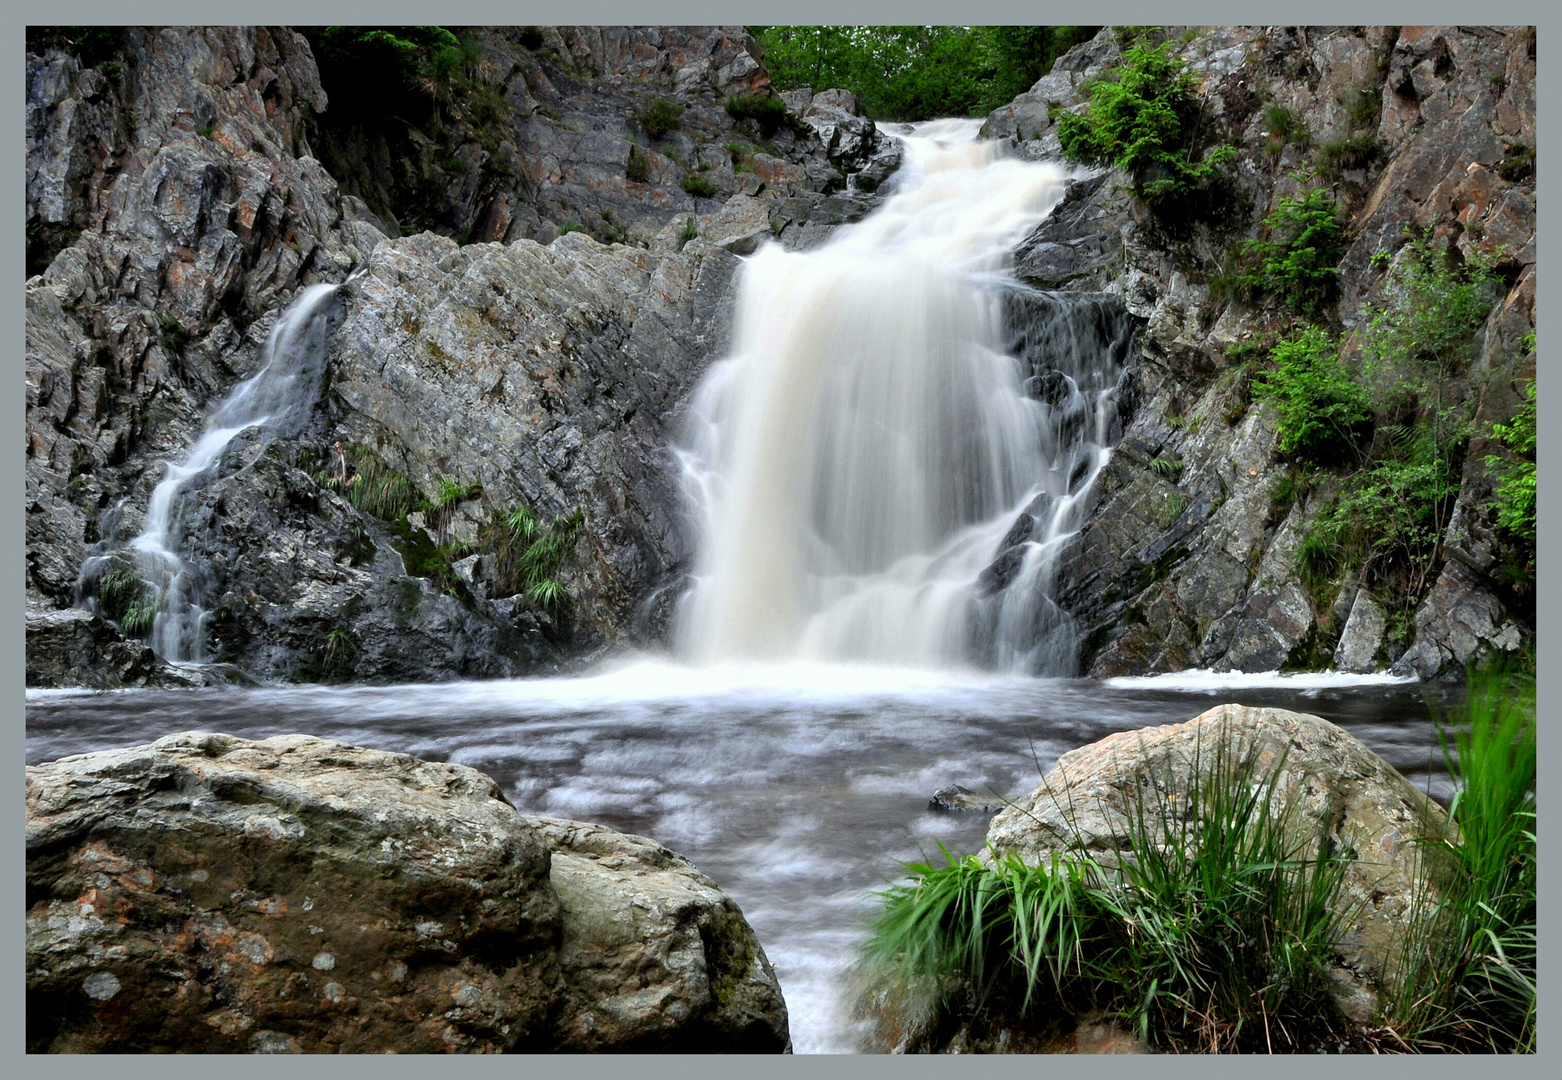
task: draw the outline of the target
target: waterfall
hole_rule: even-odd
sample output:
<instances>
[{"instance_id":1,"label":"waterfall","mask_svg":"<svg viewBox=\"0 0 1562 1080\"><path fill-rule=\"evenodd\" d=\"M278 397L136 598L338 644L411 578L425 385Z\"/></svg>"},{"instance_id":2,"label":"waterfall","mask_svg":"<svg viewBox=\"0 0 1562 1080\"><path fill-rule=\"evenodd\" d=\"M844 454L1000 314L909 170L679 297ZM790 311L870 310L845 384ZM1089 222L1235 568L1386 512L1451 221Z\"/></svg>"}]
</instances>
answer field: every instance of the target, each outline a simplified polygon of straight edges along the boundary
<instances>
[{"instance_id":1,"label":"waterfall","mask_svg":"<svg viewBox=\"0 0 1562 1080\"><path fill-rule=\"evenodd\" d=\"M316 284L303 289L280 315L265 344L257 373L239 384L207 417L203 432L180 462L168 461L166 473L151 493L142 529L126 548L93 556L84 562L77 588L90 609L102 611L99 593L106 574L131 570L138 578L151 610L150 643L156 654L173 663L203 661L204 616L201 582L197 570L180 557L176 512L180 496L192 483L212 471L233 439L254 428L269 434L291 434L307 420L321 392L330 337L340 315L339 296L346 285Z\"/></svg>"},{"instance_id":2,"label":"waterfall","mask_svg":"<svg viewBox=\"0 0 1562 1080\"><path fill-rule=\"evenodd\" d=\"M1067 302L1025 290L1005 273L1010 251L1057 206L1072 176L1062 165L1003 157L997 144L976 141L977 121L939 121L900 128L906 158L898 188L875 213L806 254L766 245L745 262L739 287L733 354L711 368L693 396L678 455L683 489L697 534L692 584L681 600L674 625L675 648L690 661L820 659L1068 673L1073 662L1071 627L1049 598L1056 554L1078 524L1080 502L1118 434L1114 399L1126 348L1102 348L1098 335L1073 332Z\"/></svg>"}]
</instances>

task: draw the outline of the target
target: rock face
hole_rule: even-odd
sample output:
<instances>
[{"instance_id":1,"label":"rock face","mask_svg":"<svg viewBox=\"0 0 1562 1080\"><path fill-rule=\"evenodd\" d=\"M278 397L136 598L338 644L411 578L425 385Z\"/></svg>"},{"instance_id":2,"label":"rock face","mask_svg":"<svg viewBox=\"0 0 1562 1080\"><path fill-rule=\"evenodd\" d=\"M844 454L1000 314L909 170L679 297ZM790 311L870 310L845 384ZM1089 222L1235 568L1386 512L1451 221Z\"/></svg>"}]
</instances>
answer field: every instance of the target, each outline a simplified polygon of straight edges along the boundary
<instances>
[{"instance_id":1,"label":"rock face","mask_svg":"<svg viewBox=\"0 0 1562 1080\"><path fill-rule=\"evenodd\" d=\"M504 29L477 33L472 102L497 93L506 104L480 127L458 107L439 113L398 171L379 167L392 142L335 124L309 42L288 28L127 29L94 48L52 30L28 38L28 176L27 425L29 673L35 685L133 685L181 678L108 623L49 617L90 600L78 579L86 557L123 550L138 531L163 462L184 455L213 405L255 369L276 314L304 286L369 269L350 293L321 408L286 439L241 436L175 505L177 542L209 611L207 657L262 679L401 681L515 675L552 669L610 643L658 636L684 553L666 447L684 393L725 344L735 258L769 237L802 248L868 212L892 145L862 116L827 147L800 118L782 123L763 153L757 121L733 117L725 99L772 95L745 30L709 27ZM558 560L541 601L493 546L500 518L520 509L546 521L580 511L582 536ZM444 482L468 485L448 513L376 516L343 495L354 469L330 470L339 444L407 480L416 500L444 499ZM663 99L683 109L678 126L648 142L637 109ZM398 213L458 236L469 245L429 233L399 239ZM712 180L714 196L691 197L679 184L690 171ZM648 163L644 182L623 174L631 151ZM851 175L873 166L876 179L846 191ZM849 94L822 102L851 113Z\"/></svg>"},{"instance_id":2,"label":"rock face","mask_svg":"<svg viewBox=\"0 0 1562 1080\"><path fill-rule=\"evenodd\" d=\"M1182 724L1117 733L1061 756L1033 793L994 817L986 839L998 856L1014 852L1033 865L1045 861L1054 853L1084 853L1109 868L1129 847L1129 824L1139 798L1153 814L1158 798L1189 789L1214 767L1215 749L1224 743L1234 765L1251 765L1261 781L1274 774L1274 806L1287 808L1297 849L1315 853L1319 845L1352 859L1338 897L1343 933L1336 949L1335 998L1344 1015L1361 1024L1370 1021L1380 980L1394 958L1394 942L1415 902L1419 839L1441 833L1444 812L1357 739L1319 717L1282 710L1222 705Z\"/></svg>"},{"instance_id":3,"label":"rock face","mask_svg":"<svg viewBox=\"0 0 1562 1080\"><path fill-rule=\"evenodd\" d=\"M27 1047L33 1052L447 1052L645 1050L758 1052L789 1049L785 1009L771 967L735 905L686 861L649 841L592 825L518 816L491 780L474 770L297 735L249 741L191 732L138 748L85 755L27 769Z\"/></svg>"},{"instance_id":4,"label":"rock face","mask_svg":"<svg viewBox=\"0 0 1562 1080\"><path fill-rule=\"evenodd\" d=\"M1534 147L1534 33L1527 28L1216 28L1171 46L1189 65L1213 140L1234 145L1240 155L1218 219L1170 237L1126 191L1127 178L1112 172L1076 183L1055 212L1016 251L1016 273L1041 288L1115 293L1144 324L1122 442L1097 480L1090 519L1059 556L1057 600L1081 628L1081 673L1104 677L1201 667L1247 671L1342 664L1341 648L1355 671L1385 667L1430 679L1523 647L1533 636L1533 603L1507 586L1492 513L1489 424L1511 418L1535 359L1519 343L1534 324L1534 180L1525 155ZM1221 295L1208 284L1223 271L1218 256L1254 236L1280 198L1297 194L1299 170L1345 209L1351 239L1340 261L1340 295L1331 313L1344 327L1347 352L1365 305L1381 297L1388 275L1379 252L1396 253L1411 234L1427 234L1458 257L1493 263L1506 288L1478 335L1476 360L1457 391L1478 403L1458 497L1416 609L1388 623L1365 659L1361 637L1341 641L1359 581L1347 571L1334 598L1312 596L1299 578L1296 553L1312 521L1346 481L1328 478L1299 502L1282 496L1288 466L1275 447L1275 416L1266 403L1252 401L1248 368L1231 350L1291 329L1283 314ZM990 116L983 131L1028 157L1060 153L1048 108L1082 109L1084 86L1122 56L1116 37L1110 30L1067 53L1032 89ZM1320 149L1353 140L1371 149L1341 165L1319 166ZM1271 138L1265 115L1283 107L1302 133Z\"/></svg>"}]
</instances>

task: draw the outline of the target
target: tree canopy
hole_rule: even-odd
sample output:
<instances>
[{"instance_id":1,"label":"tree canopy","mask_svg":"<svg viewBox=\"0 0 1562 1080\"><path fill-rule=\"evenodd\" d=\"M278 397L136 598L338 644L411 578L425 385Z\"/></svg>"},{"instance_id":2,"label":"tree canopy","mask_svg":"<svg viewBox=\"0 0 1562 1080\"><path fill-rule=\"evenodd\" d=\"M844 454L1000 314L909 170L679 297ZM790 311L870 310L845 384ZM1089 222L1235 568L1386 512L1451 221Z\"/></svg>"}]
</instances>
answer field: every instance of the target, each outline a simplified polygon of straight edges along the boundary
<instances>
[{"instance_id":1,"label":"tree canopy","mask_svg":"<svg viewBox=\"0 0 1562 1080\"><path fill-rule=\"evenodd\" d=\"M1093 35L1100 27L1040 26L758 26L750 28L765 49L765 63L778 90L807 86L816 91L834 87L850 90L875 119L909 121L948 116L980 116L1006 103L1049 71L1057 55Z\"/></svg>"}]
</instances>

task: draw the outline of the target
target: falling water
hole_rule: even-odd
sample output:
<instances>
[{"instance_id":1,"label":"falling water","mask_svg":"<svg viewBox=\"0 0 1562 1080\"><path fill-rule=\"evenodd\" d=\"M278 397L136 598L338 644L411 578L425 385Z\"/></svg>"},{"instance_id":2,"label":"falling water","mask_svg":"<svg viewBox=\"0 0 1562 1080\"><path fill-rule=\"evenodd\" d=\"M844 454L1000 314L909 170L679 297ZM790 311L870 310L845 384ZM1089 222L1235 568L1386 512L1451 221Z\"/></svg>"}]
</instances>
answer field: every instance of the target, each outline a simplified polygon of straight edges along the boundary
<instances>
[{"instance_id":1,"label":"falling water","mask_svg":"<svg viewBox=\"0 0 1562 1080\"><path fill-rule=\"evenodd\" d=\"M157 608L152 624L150 643L157 654L170 662L197 662L203 659L204 614L198 573L180 557L175 511L180 494L214 467L233 438L251 429L287 435L307 419L320 393L330 336L340 315L339 295L344 285L316 284L303 289L278 319L265 344L258 373L236 386L208 417L202 434L180 462L168 462L166 474L151 493L141 533L130 542L129 549L95 556L84 562L79 587L88 605L96 608L95 589L105 571L128 560L155 595Z\"/></svg>"},{"instance_id":2,"label":"falling water","mask_svg":"<svg viewBox=\"0 0 1562 1080\"><path fill-rule=\"evenodd\" d=\"M1063 671L1073 663L1068 622L1048 598L1055 554L1077 526L1079 503L1116 433L1115 393L1121 368L1110 349L1017 357L1014 314L1046 299L1021 288L1006 273L1008 254L1060 201L1072 176L1058 164L1006 158L995 143L976 141L977 121L939 121L904 128L905 166L899 189L874 214L807 254L766 246L747 261L740 284L734 354L712 368L695 394L681 456L684 487L698 533L693 584L681 601L675 631L678 650L691 660L790 659L855 660L931 666L975 664L1025 671ZM1067 334L1049 333L1042 346L1066 344Z\"/></svg>"}]
</instances>

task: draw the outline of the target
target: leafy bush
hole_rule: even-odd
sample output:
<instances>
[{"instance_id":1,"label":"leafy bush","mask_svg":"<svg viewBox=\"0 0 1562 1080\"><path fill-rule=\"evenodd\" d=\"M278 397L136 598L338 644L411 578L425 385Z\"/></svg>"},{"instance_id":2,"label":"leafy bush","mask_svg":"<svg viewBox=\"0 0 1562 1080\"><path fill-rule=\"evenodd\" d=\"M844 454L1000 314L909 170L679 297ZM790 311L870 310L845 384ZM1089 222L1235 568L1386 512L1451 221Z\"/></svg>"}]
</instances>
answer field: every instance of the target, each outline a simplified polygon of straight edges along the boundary
<instances>
[{"instance_id":1,"label":"leafy bush","mask_svg":"<svg viewBox=\"0 0 1562 1080\"><path fill-rule=\"evenodd\" d=\"M430 91L442 77L447 79L472 62L473 57L452 32L438 26L317 26L301 28L311 47L330 101L330 110L343 120L377 122L396 114L411 122L426 113L431 103Z\"/></svg>"},{"instance_id":2,"label":"leafy bush","mask_svg":"<svg viewBox=\"0 0 1562 1080\"><path fill-rule=\"evenodd\" d=\"M1253 384L1256 396L1274 402L1278 411L1279 452L1315 464L1338 464L1358 448L1369 425L1371 414L1368 393L1340 361L1334 340L1321 328L1309 327L1275 344L1271 353L1276 369L1255 374Z\"/></svg>"},{"instance_id":3,"label":"leafy bush","mask_svg":"<svg viewBox=\"0 0 1562 1080\"><path fill-rule=\"evenodd\" d=\"M635 115L638 123L649 137L658 138L670 131L679 128L685 108L683 104L671 99L659 97L635 110Z\"/></svg>"},{"instance_id":4,"label":"leafy bush","mask_svg":"<svg viewBox=\"0 0 1562 1080\"><path fill-rule=\"evenodd\" d=\"M1281 197L1275 210L1264 221L1264 235L1268 238L1244 242L1241 255L1254 265L1239 280L1244 289L1278 296L1298 312L1316 315L1334 292L1338 275L1337 265L1345 236L1338 208L1322 189L1313 188L1299 198Z\"/></svg>"},{"instance_id":5,"label":"leafy bush","mask_svg":"<svg viewBox=\"0 0 1562 1080\"><path fill-rule=\"evenodd\" d=\"M1194 161L1199 108L1193 93L1193 77L1183 61L1171 55L1169 42L1156 46L1136 45L1126 51L1121 65L1086 87L1091 97L1086 111L1080 114L1059 111L1054 114L1064 154L1075 161L1121 168L1132 177L1135 194L1148 203L1163 206L1183 201L1205 190L1237 155L1234 147L1222 146Z\"/></svg>"},{"instance_id":6,"label":"leafy bush","mask_svg":"<svg viewBox=\"0 0 1562 1080\"><path fill-rule=\"evenodd\" d=\"M751 28L765 49L765 63L777 90L843 88L850 90L870 115L879 120L925 120L939 117L983 115L1013 99L1050 70L1057 55L1095 35L1100 26L762 26Z\"/></svg>"},{"instance_id":7,"label":"leafy bush","mask_svg":"<svg viewBox=\"0 0 1562 1080\"><path fill-rule=\"evenodd\" d=\"M866 963L914 990L919 988L941 1014L1051 1015L1091 1007L1122 1017L1146 1041L1175 1048L1267 1048L1271 1033L1312 1031L1329 1011L1327 964L1338 921L1334 913L1345 863L1296 838L1287 828L1288 808L1277 800L1274 786L1283 760L1266 773L1244 762L1243 750L1220 741L1194 769L1200 780L1183 790L1166 778L1150 777L1128 810L1129 856L1109 872L1083 852L1031 867L1012 854L991 861L945 855L948 866L912 865L913 881L881 893L884 906L864 951Z\"/></svg>"},{"instance_id":8,"label":"leafy bush","mask_svg":"<svg viewBox=\"0 0 1562 1080\"><path fill-rule=\"evenodd\" d=\"M1502 469L1496 488L1499 526L1529 547L1531 563L1536 539L1536 428L1537 422L1536 383L1530 382L1526 388L1525 401L1509 422L1493 426L1493 434L1506 448L1523 457L1514 463L1493 454L1486 458L1486 465Z\"/></svg>"},{"instance_id":9,"label":"leafy bush","mask_svg":"<svg viewBox=\"0 0 1562 1080\"><path fill-rule=\"evenodd\" d=\"M785 103L778 97L755 94L728 96L725 102L726 112L735 120L753 120L766 138L772 135L786 122L787 114Z\"/></svg>"}]
</instances>

